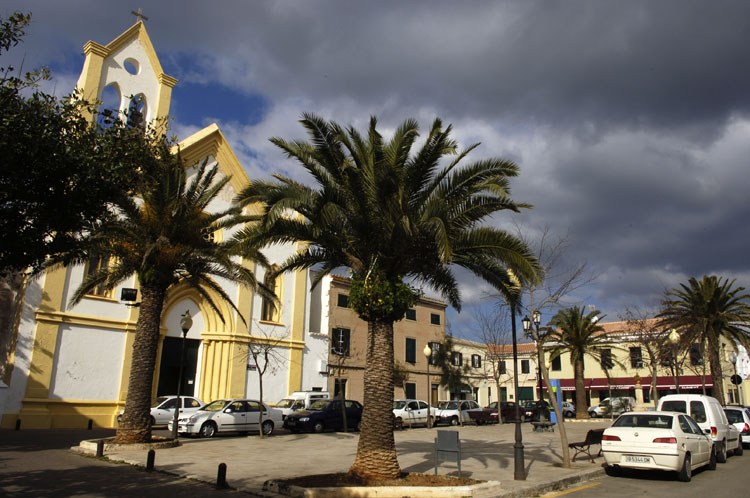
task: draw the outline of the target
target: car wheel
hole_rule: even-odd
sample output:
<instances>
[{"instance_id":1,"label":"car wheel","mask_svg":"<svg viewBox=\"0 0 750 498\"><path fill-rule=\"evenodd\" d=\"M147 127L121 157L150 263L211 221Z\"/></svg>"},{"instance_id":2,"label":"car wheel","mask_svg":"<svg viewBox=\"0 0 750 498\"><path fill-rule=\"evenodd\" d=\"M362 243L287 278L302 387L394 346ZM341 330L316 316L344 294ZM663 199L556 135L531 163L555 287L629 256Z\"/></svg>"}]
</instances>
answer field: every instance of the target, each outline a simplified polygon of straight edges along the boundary
<instances>
[{"instance_id":1,"label":"car wheel","mask_svg":"<svg viewBox=\"0 0 750 498\"><path fill-rule=\"evenodd\" d=\"M712 446L712 447L708 464L708 469L711 470L716 470L717 464L717 459L715 447Z\"/></svg>"},{"instance_id":2,"label":"car wheel","mask_svg":"<svg viewBox=\"0 0 750 498\"><path fill-rule=\"evenodd\" d=\"M726 463L727 461L727 451L725 442L718 443L717 461L720 463Z\"/></svg>"},{"instance_id":3,"label":"car wheel","mask_svg":"<svg viewBox=\"0 0 750 498\"><path fill-rule=\"evenodd\" d=\"M318 433L322 433L323 432L325 428L323 422L316 422L313 428L314 432Z\"/></svg>"},{"instance_id":4,"label":"car wheel","mask_svg":"<svg viewBox=\"0 0 750 498\"><path fill-rule=\"evenodd\" d=\"M399 430L403 430L403 420L399 417L397 417L394 422L394 424L395 428Z\"/></svg>"},{"instance_id":5,"label":"car wheel","mask_svg":"<svg viewBox=\"0 0 750 498\"><path fill-rule=\"evenodd\" d=\"M450 425L453 426L457 426L459 423L458 417L457 416L453 416L450 420Z\"/></svg>"},{"instance_id":6,"label":"car wheel","mask_svg":"<svg viewBox=\"0 0 750 498\"><path fill-rule=\"evenodd\" d=\"M214 422L205 422L201 427L200 432L200 436L204 438L210 438L216 434L217 428Z\"/></svg>"},{"instance_id":7,"label":"car wheel","mask_svg":"<svg viewBox=\"0 0 750 498\"><path fill-rule=\"evenodd\" d=\"M261 427L263 435L271 435L274 429L274 425L272 421L268 420L263 422Z\"/></svg>"},{"instance_id":8,"label":"car wheel","mask_svg":"<svg viewBox=\"0 0 750 498\"><path fill-rule=\"evenodd\" d=\"M623 472L621 467L614 465L605 465L605 473L609 476L616 477L621 476Z\"/></svg>"},{"instance_id":9,"label":"car wheel","mask_svg":"<svg viewBox=\"0 0 750 498\"><path fill-rule=\"evenodd\" d=\"M690 482L692 477L691 462L690 454L686 454L684 459L682 468L679 472L678 476L678 480L682 482Z\"/></svg>"},{"instance_id":10,"label":"car wheel","mask_svg":"<svg viewBox=\"0 0 750 498\"><path fill-rule=\"evenodd\" d=\"M733 454L737 456L742 456L744 452L744 449L742 443L740 442L737 447L734 451Z\"/></svg>"}]
</instances>

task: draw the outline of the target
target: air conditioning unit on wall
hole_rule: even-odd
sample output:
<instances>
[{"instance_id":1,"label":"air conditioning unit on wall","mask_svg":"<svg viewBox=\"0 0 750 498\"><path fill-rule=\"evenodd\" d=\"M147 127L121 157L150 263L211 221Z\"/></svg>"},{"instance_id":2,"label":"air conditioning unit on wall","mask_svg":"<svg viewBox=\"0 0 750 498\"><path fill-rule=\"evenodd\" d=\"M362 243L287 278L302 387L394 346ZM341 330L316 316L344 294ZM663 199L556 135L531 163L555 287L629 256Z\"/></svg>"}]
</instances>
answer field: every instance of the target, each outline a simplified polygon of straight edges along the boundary
<instances>
[{"instance_id":1,"label":"air conditioning unit on wall","mask_svg":"<svg viewBox=\"0 0 750 498\"><path fill-rule=\"evenodd\" d=\"M318 363L318 369L320 373L328 373L328 364L326 360L319 360Z\"/></svg>"}]
</instances>

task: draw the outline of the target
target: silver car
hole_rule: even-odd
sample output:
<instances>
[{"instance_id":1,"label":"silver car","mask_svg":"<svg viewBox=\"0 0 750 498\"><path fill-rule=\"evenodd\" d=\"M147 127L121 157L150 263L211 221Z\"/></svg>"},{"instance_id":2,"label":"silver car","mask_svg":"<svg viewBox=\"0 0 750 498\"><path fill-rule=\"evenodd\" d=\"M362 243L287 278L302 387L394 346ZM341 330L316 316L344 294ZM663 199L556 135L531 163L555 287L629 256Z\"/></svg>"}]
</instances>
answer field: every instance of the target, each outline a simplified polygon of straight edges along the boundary
<instances>
[{"instance_id":1,"label":"silver car","mask_svg":"<svg viewBox=\"0 0 750 498\"><path fill-rule=\"evenodd\" d=\"M236 432L243 433L260 431L262 427L263 435L270 435L276 427L281 427L283 422L281 410L273 408L256 400L246 399L221 399L208 404L192 414L181 416L178 420L178 430L179 434L196 435L208 438L213 436L220 432ZM170 420L168 428L172 431L172 424ZM262 405L262 423L260 421Z\"/></svg>"},{"instance_id":2,"label":"silver car","mask_svg":"<svg viewBox=\"0 0 750 498\"><path fill-rule=\"evenodd\" d=\"M150 411L152 426L160 426L167 425L174 417L174 411L177 404L177 400L176 396L159 396L153 402ZM191 413L196 411L204 404L200 399L190 396L180 396L181 406L180 413ZM117 418L119 424L121 421L123 412L121 411Z\"/></svg>"}]
</instances>

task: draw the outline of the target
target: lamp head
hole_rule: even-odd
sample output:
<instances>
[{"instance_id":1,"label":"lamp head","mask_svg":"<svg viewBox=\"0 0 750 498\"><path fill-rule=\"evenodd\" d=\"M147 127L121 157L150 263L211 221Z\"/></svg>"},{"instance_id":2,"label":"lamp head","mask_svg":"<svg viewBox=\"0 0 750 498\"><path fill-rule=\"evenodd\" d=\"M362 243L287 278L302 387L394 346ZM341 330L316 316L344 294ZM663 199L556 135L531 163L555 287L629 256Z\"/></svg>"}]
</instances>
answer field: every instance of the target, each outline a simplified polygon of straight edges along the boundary
<instances>
[{"instance_id":1,"label":"lamp head","mask_svg":"<svg viewBox=\"0 0 750 498\"><path fill-rule=\"evenodd\" d=\"M668 336L668 340L673 344L675 345L679 343L680 341L680 335L677 331L676 329L672 328Z\"/></svg>"},{"instance_id":2,"label":"lamp head","mask_svg":"<svg viewBox=\"0 0 750 498\"><path fill-rule=\"evenodd\" d=\"M428 343L423 350L423 354L426 358L430 358L432 354L432 351Z\"/></svg>"},{"instance_id":3,"label":"lamp head","mask_svg":"<svg viewBox=\"0 0 750 498\"><path fill-rule=\"evenodd\" d=\"M541 312L537 310L535 310L532 315L533 321L536 326L539 326L541 322Z\"/></svg>"},{"instance_id":4,"label":"lamp head","mask_svg":"<svg viewBox=\"0 0 750 498\"><path fill-rule=\"evenodd\" d=\"M186 314L181 315L180 326L184 335L186 336L193 323L189 310L184 313Z\"/></svg>"},{"instance_id":5,"label":"lamp head","mask_svg":"<svg viewBox=\"0 0 750 498\"><path fill-rule=\"evenodd\" d=\"M522 324L524 332L528 333L530 329L531 321L528 316L525 316L522 320Z\"/></svg>"}]
</instances>

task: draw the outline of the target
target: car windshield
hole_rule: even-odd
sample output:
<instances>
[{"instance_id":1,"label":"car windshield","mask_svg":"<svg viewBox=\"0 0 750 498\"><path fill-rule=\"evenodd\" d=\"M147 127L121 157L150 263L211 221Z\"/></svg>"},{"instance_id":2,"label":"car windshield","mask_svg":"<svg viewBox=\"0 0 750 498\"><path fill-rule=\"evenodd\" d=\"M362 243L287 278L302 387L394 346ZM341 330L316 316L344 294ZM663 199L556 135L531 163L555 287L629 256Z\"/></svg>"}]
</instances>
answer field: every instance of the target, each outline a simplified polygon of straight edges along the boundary
<instances>
[{"instance_id":1,"label":"car windshield","mask_svg":"<svg viewBox=\"0 0 750 498\"><path fill-rule=\"evenodd\" d=\"M643 414L629 414L621 416L613 423L612 427L627 427L650 428L659 428L668 429L672 427L673 417L669 415Z\"/></svg>"},{"instance_id":2,"label":"car windshield","mask_svg":"<svg viewBox=\"0 0 750 498\"><path fill-rule=\"evenodd\" d=\"M151 408L155 408L157 407L170 398L166 396L162 396L156 398L151 405Z\"/></svg>"},{"instance_id":3,"label":"car windshield","mask_svg":"<svg viewBox=\"0 0 750 498\"><path fill-rule=\"evenodd\" d=\"M439 407L440 409L449 410L456 410L460 407L458 407L458 403L455 401L444 401L439 403Z\"/></svg>"},{"instance_id":4,"label":"car windshield","mask_svg":"<svg viewBox=\"0 0 750 498\"><path fill-rule=\"evenodd\" d=\"M406 405L406 401L402 400L396 400L393 405L393 409L403 409Z\"/></svg>"},{"instance_id":5,"label":"car windshield","mask_svg":"<svg viewBox=\"0 0 750 498\"><path fill-rule=\"evenodd\" d=\"M297 400L291 399L282 399L276 404L276 408L291 408L295 402Z\"/></svg>"},{"instance_id":6,"label":"car windshield","mask_svg":"<svg viewBox=\"0 0 750 498\"><path fill-rule=\"evenodd\" d=\"M313 402L308 409L308 410L313 411L320 411L325 409L331 401L332 400L319 400L314 402Z\"/></svg>"},{"instance_id":7,"label":"car windshield","mask_svg":"<svg viewBox=\"0 0 750 498\"><path fill-rule=\"evenodd\" d=\"M220 411L231 401L227 400L217 400L201 408L201 411L206 411L213 412Z\"/></svg>"},{"instance_id":8,"label":"car windshield","mask_svg":"<svg viewBox=\"0 0 750 498\"><path fill-rule=\"evenodd\" d=\"M744 423L742 412L739 410L725 410L725 413L729 422L733 424L736 423Z\"/></svg>"}]
</instances>

